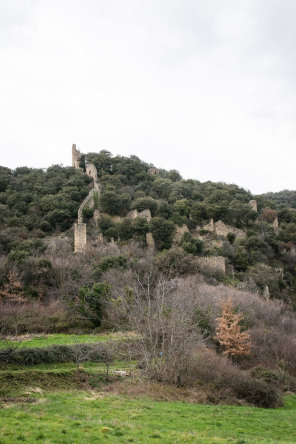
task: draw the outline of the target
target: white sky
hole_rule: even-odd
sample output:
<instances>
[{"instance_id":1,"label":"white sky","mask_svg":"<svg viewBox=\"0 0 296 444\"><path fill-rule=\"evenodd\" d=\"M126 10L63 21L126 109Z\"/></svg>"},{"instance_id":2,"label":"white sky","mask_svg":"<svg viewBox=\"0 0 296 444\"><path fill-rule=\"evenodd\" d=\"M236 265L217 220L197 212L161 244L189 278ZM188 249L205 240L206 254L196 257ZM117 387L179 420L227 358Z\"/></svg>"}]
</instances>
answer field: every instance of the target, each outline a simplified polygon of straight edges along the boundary
<instances>
[{"instance_id":1,"label":"white sky","mask_svg":"<svg viewBox=\"0 0 296 444\"><path fill-rule=\"evenodd\" d=\"M0 0L0 129L1 165L13 168L19 166L44 167L58 163L70 166L72 142L85 152L107 149L114 154L127 155L133 154L164 169L177 169L186 178L235 183L255 193L295 188L296 102L296 0Z\"/></svg>"}]
</instances>

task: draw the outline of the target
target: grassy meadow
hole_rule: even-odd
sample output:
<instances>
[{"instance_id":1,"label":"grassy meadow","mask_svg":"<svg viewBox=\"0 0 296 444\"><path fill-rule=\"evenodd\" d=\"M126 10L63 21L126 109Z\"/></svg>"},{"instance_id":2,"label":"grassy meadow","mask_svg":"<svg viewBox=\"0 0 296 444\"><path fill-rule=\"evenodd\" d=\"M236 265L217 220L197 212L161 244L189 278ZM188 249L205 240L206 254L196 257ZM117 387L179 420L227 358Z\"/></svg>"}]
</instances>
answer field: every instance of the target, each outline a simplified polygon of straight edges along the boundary
<instances>
[{"instance_id":1,"label":"grassy meadow","mask_svg":"<svg viewBox=\"0 0 296 444\"><path fill-rule=\"evenodd\" d=\"M285 406L274 409L267 409L245 406L217 405L202 405L186 396L180 397L163 396L161 401L160 391L167 389L150 385L139 381L135 372L132 377L123 378L115 372L129 369L129 362L115 361L110 366L110 377L106 382L106 367L104 363L96 362L81 362L81 372L79 378L76 373L75 364L71 362L33 365L16 365L10 364L0 369L0 444L27 443L53 443L57 444L82 443L191 443L234 443L238 444L251 443L296 443L296 395L285 396ZM72 344L93 339L99 341L109 340L109 335L86 336L49 335L22 342L28 346L41 347L57 344ZM181 389L173 388L175 394L182 393ZM138 390L141 384L142 390Z\"/></svg>"}]
</instances>

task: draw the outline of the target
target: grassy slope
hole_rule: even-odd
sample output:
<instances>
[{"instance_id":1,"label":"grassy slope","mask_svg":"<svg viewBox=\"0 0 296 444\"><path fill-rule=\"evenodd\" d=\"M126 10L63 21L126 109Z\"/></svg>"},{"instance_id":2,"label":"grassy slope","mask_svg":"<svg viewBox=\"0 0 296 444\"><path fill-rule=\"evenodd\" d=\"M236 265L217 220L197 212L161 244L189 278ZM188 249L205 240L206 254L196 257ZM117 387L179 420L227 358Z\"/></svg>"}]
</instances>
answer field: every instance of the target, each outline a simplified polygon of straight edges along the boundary
<instances>
[{"instance_id":1,"label":"grassy slope","mask_svg":"<svg viewBox=\"0 0 296 444\"><path fill-rule=\"evenodd\" d=\"M102 334L104 333L95 335L89 334L76 335L58 334L54 334L38 336L32 338L27 340L25 339L21 342L19 347L34 348L36 347L39 348L45 347L53 345L69 345L77 343L88 343L106 341L112 337L112 339L123 337L123 335L113 334Z\"/></svg>"},{"instance_id":2,"label":"grassy slope","mask_svg":"<svg viewBox=\"0 0 296 444\"><path fill-rule=\"evenodd\" d=\"M161 402L144 399L134 400L116 396L101 397L83 392L56 392L45 395L33 395L41 401L36 404L8 405L0 411L1 435L0 442L4 444L22 441L28 443L114 443L121 442L170 443L175 442L222 443L291 443L296 442L296 396L290 396L283 408L272 410L244 407L198 405L175 402Z\"/></svg>"},{"instance_id":3,"label":"grassy slope","mask_svg":"<svg viewBox=\"0 0 296 444\"><path fill-rule=\"evenodd\" d=\"M0 444L20 442L33 443L115 443L119 442L170 443L174 442L223 443L230 442L238 444L251 443L296 443L296 396L287 397L285 407L273 410L232 406L215 406L174 402L166 402L143 398L132 399L122 395L113 396L101 390L105 383L105 365L98 363L83 363L82 381L76 378L73 363L27 366L10 366L0 373L0 393L3 407L0 411ZM52 335L45 337L32 339L24 344L34 347L42 347L55 344L72 344L76 342L87 342L91 339L98 340L107 340L109 335L70 335ZM118 361L113 363L110 370L123 369L127 363ZM33 392L32 388L38 387L46 390L45 394ZM97 392L79 391L91 387Z\"/></svg>"}]
</instances>

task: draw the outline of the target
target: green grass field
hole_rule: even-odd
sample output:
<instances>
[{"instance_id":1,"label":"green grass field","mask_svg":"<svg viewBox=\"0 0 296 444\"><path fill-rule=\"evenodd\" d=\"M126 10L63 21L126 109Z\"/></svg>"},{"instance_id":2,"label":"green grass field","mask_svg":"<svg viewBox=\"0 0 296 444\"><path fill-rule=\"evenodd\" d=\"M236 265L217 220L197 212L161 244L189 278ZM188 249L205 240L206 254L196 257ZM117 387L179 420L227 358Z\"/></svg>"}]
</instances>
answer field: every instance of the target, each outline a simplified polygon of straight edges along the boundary
<instances>
[{"instance_id":1,"label":"green grass field","mask_svg":"<svg viewBox=\"0 0 296 444\"><path fill-rule=\"evenodd\" d=\"M138 395L138 388L134 392L137 399L119 393L130 393L130 385L111 372L129 368L129 363L122 361L115 361L110 367L110 379L106 382L106 367L104 363L84 362L81 366L81 376L77 377L74 363L43 364L26 366L8 365L0 373L0 444L29 443L67 444L82 443L214 443L234 443L239 444L254 443L296 443L296 395L291 395L285 398L285 406L277 409L263 409L252 407L221 405L217 406L197 404L178 401L156 401L148 386L142 398ZM72 344L76 342L89 342L91 337L95 341L108 340L109 335L91 335L51 335L26 341L26 346L41 347L57 344ZM126 392L119 390L117 384L121 385L126 383ZM136 380L132 379L129 383L133 385ZM126 336L118 334L118 339Z\"/></svg>"},{"instance_id":2,"label":"green grass field","mask_svg":"<svg viewBox=\"0 0 296 444\"><path fill-rule=\"evenodd\" d=\"M120 396L102 396L79 391L71 392L54 392L43 395L32 394L29 401L37 403L24 402L14 405L6 402L0 412L0 443L4 444L20 442L33 443L115 443L119 442L150 443L234 443L238 444L249 443L296 443L296 396L287 397L285 407L273 410L245 407L199 405L176 402L162 402L145 399L130 399Z\"/></svg>"},{"instance_id":3,"label":"green grass field","mask_svg":"<svg viewBox=\"0 0 296 444\"><path fill-rule=\"evenodd\" d=\"M61 334L54 334L37 336L27 340L26 338L20 343L19 347L22 348L24 347L29 348L40 348L49 346L54 345L72 345L76 343L93 343L105 341L109 340L110 338L115 339L121 339L125 338L125 335L116 333L109 334L105 333L92 335L92 334L73 335Z\"/></svg>"}]
</instances>

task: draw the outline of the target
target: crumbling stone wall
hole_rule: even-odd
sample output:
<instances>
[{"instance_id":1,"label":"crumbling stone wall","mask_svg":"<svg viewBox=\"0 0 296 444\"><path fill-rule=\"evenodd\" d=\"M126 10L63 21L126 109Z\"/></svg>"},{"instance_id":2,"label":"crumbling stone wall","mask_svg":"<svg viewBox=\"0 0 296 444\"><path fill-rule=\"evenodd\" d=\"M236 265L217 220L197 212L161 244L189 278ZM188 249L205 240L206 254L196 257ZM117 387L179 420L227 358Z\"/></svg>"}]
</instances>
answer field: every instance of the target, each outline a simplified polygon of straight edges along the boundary
<instances>
[{"instance_id":1,"label":"crumbling stone wall","mask_svg":"<svg viewBox=\"0 0 296 444\"><path fill-rule=\"evenodd\" d=\"M213 219L210 219L209 223L207 225L203 226L203 229L216 234L220 236L227 236L227 234L231 232L235 234L237 238L242 238L246 237L246 235L243 230L230 226L226 225L221 221L220 220L215 223L214 223Z\"/></svg>"},{"instance_id":2,"label":"crumbling stone wall","mask_svg":"<svg viewBox=\"0 0 296 444\"><path fill-rule=\"evenodd\" d=\"M197 258L197 262L201 268L207 268L205 267L211 268L216 271L218 271L224 274L225 274L226 270L225 258L222 256L205 256L207 257L203 257Z\"/></svg>"},{"instance_id":3,"label":"crumbling stone wall","mask_svg":"<svg viewBox=\"0 0 296 444\"><path fill-rule=\"evenodd\" d=\"M87 242L86 231L86 224L84 223L79 223L79 222L74 224L74 252L80 253L84 251L85 251L86 246Z\"/></svg>"},{"instance_id":4,"label":"crumbling stone wall","mask_svg":"<svg viewBox=\"0 0 296 444\"><path fill-rule=\"evenodd\" d=\"M76 149L76 144L72 144L72 166L77 169L81 170L80 165L81 156L81 152L80 151Z\"/></svg>"},{"instance_id":5,"label":"crumbling stone wall","mask_svg":"<svg viewBox=\"0 0 296 444\"><path fill-rule=\"evenodd\" d=\"M276 214L276 216L272 223L272 227L276 229L280 226L279 225L278 217Z\"/></svg>"},{"instance_id":6,"label":"crumbling stone wall","mask_svg":"<svg viewBox=\"0 0 296 444\"><path fill-rule=\"evenodd\" d=\"M159 170L157 168L153 167L152 167L148 169L148 174L153 175L159 175Z\"/></svg>"},{"instance_id":7,"label":"crumbling stone wall","mask_svg":"<svg viewBox=\"0 0 296 444\"><path fill-rule=\"evenodd\" d=\"M140 218L144 218L149 222L151 219L152 218L150 209L144 209L143 211L139 212L138 213L138 217Z\"/></svg>"},{"instance_id":8,"label":"crumbling stone wall","mask_svg":"<svg viewBox=\"0 0 296 444\"><path fill-rule=\"evenodd\" d=\"M98 182L98 176L96 167L92 164L86 164L86 173L89 177L93 179L94 182Z\"/></svg>"},{"instance_id":9,"label":"crumbling stone wall","mask_svg":"<svg viewBox=\"0 0 296 444\"><path fill-rule=\"evenodd\" d=\"M136 209L131 211L126 215L127 220L128 219L144 218L149 222L151 219L151 213L149 209L146 209L140 212L136 211L138 210Z\"/></svg>"},{"instance_id":10,"label":"crumbling stone wall","mask_svg":"<svg viewBox=\"0 0 296 444\"><path fill-rule=\"evenodd\" d=\"M127 219L134 219L138 217L138 212L135 208L135 210L130 211L126 216Z\"/></svg>"},{"instance_id":11,"label":"crumbling stone wall","mask_svg":"<svg viewBox=\"0 0 296 444\"><path fill-rule=\"evenodd\" d=\"M255 200L250 200L249 203L250 207L251 205L252 210L257 212L258 211L257 208L257 201Z\"/></svg>"},{"instance_id":12,"label":"crumbling stone wall","mask_svg":"<svg viewBox=\"0 0 296 444\"><path fill-rule=\"evenodd\" d=\"M98 177L96 167L92 164L86 164L86 174L93 179L93 187L80 206L78 212L78 223L74 223L74 252L82 252L86 247L87 242L86 229L86 225L83 221L83 210L86 206L93 207L95 204L95 194L99 197L100 193L100 185L98 181ZM80 151L76 149L76 145L74 143L72 146L72 166L76 168L81 170L80 165L81 155ZM99 210L95 210L94 218L96 222L100 216Z\"/></svg>"},{"instance_id":13,"label":"crumbling stone wall","mask_svg":"<svg viewBox=\"0 0 296 444\"><path fill-rule=\"evenodd\" d=\"M152 232L151 234L150 232L146 234L146 243L148 248L152 250L155 248L155 241L153 237Z\"/></svg>"},{"instance_id":14,"label":"crumbling stone wall","mask_svg":"<svg viewBox=\"0 0 296 444\"><path fill-rule=\"evenodd\" d=\"M181 227L177 226L175 234L173 240L174 243L179 243L181 240L185 232L189 233L189 230L186 224L182 224L184 225Z\"/></svg>"}]
</instances>

